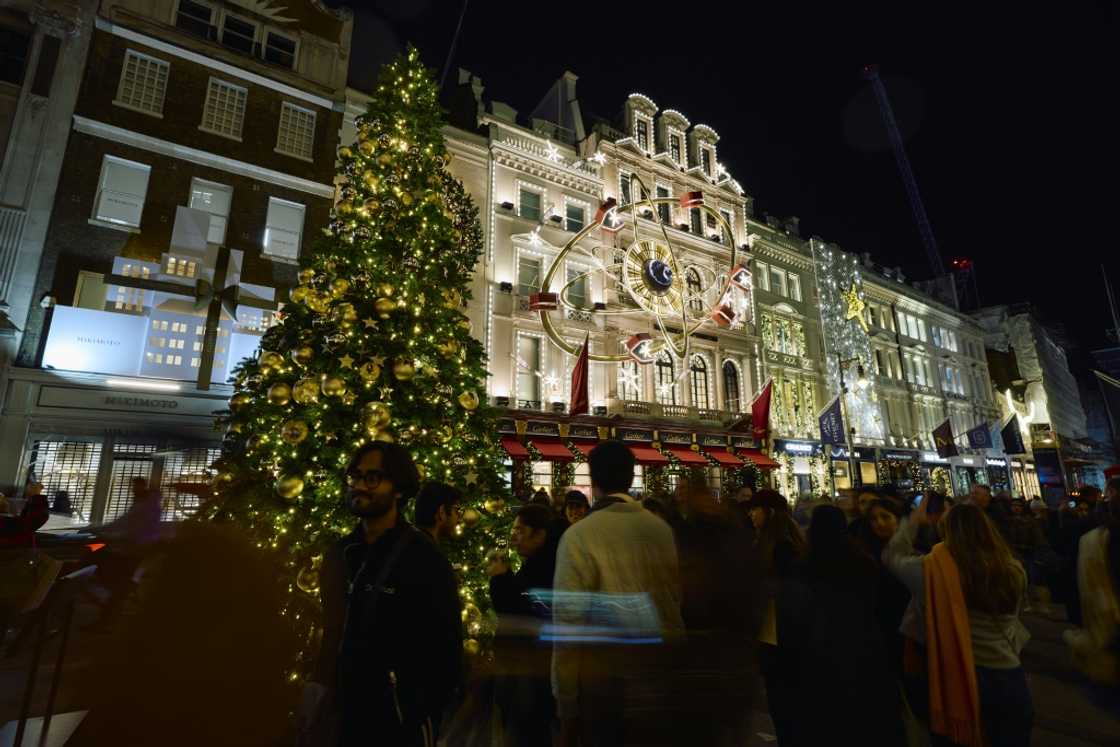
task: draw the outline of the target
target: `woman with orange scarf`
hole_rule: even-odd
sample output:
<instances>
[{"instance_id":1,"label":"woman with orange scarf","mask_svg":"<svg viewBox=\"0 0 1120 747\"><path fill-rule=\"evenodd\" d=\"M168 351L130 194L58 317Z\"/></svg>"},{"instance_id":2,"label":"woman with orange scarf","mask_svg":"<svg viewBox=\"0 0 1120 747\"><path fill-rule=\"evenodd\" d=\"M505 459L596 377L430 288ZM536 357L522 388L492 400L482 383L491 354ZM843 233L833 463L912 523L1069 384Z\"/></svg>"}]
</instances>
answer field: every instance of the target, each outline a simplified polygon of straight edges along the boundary
<instances>
[{"instance_id":1,"label":"woman with orange scarf","mask_svg":"<svg viewBox=\"0 0 1120 747\"><path fill-rule=\"evenodd\" d=\"M933 519L926 513L928 497L900 527L883 553L883 562L910 590L913 597L901 623L901 632L926 654L912 658L908 664L926 667L929 727L935 744L948 742L969 747L1028 747L1033 723L1033 705L1019 655L1030 635L1019 619L1026 592L1026 574L991 521L977 506L966 504L955 506L939 518L937 526L942 539L927 556L918 555L913 546L919 528Z\"/></svg>"}]
</instances>

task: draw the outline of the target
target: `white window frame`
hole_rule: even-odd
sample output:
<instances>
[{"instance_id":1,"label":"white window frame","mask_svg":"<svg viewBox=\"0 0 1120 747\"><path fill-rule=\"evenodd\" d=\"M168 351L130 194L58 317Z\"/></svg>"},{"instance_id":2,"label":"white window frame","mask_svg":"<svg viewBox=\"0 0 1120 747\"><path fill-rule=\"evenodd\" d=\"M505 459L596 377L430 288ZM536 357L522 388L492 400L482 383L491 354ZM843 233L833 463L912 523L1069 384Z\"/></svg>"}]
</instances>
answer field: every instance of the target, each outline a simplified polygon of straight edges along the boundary
<instances>
[{"instance_id":1,"label":"white window frame","mask_svg":"<svg viewBox=\"0 0 1120 747\"><path fill-rule=\"evenodd\" d=\"M170 62L129 48L122 63L117 92L113 104L120 107L162 119L167 89L170 79ZM160 99L158 111L144 108L128 102L123 99L125 84L125 76L130 57L142 59L155 64L165 69L163 88L160 92Z\"/></svg>"},{"instance_id":2,"label":"white window frame","mask_svg":"<svg viewBox=\"0 0 1120 747\"><path fill-rule=\"evenodd\" d=\"M517 190L517 216L542 223L546 218L546 203L547 191L545 187L529 182L519 180L516 182ZM522 204L521 199L522 191L536 192L540 199L539 216L536 218L529 218L524 215L522 211Z\"/></svg>"},{"instance_id":3,"label":"white window frame","mask_svg":"<svg viewBox=\"0 0 1120 747\"><path fill-rule=\"evenodd\" d=\"M195 177L191 179L190 191L188 198L188 206L206 212L211 216L210 230L207 238L208 242L221 245L225 243L227 235L229 215L232 211L233 190L232 186L206 180ZM193 207L193 201L196 185L216 191L227 191L229 195L229 211L224 216L202 208ZM215 229L214 218L220 219L221 233L217 238L214 233Z\"/></svg>"},{"instance_id":4,"label":"white window frame","mask_svg":"<svg viewBox=\"0 0 1120 747\"><path fill-rule=\"evenodd\" d=\"M564 229L570 232L577 233L579 231L572 231L568 225L568 211L569 207L576 207L583 211L583 215L582 224L579 230L587 227L589 223L590 203L582 200L566 196L564 198Z\"/></svg>"},{"instance_id":5,"label":"white window frame","mask_svg":"<svg viewBox=\"0 0 1120 747\"><path fill-rule=\"evenodd\" d=\"M592 269L585 265L569 260L565 260L564 285L571 281L573 275L583 275L583 284L584 282L586 308L590 309L592 305L591 278L587 273Z\"/></svg>"},{"instance_id":6,"label":"white window frame","mask_svg":"<svg viewBox=\"0 0 1120 747\"><path fill-rule=\"evenodd\" d=\"M800 276L796 273L786 272L787 286L789 293L789 298L800 303L803 299L800 281Z\"/></svg>"},{"instance_id":7,"label":"white window frame","mask_svg":"<svg viewBox=\"0 0 1120 747\"><path fill-rule=\"evenodd\" d=\"M692 407L708 410L714 409L712 399L713 389L711 380L712 368L711 362L706 355L697 353L690 356L688 363L688 370L689 392ZM702 406L695 401L696 388L696 370L692 367L697 359L703 364L703 377L705 401Z\"/></svg>"},{"instance_id":8,"label":"white window frame","mask_svg":"<svg viewBox=\"0 0 1120 747\"><path fill-rule=\"evenodd\" d=\"M769 274L770 264L755 260L755 271L758 281L758 288L766 292L770 292L770 278Z\"/></svg>"},{"instance_id":9,"label":"white window frame","mask_svg":"<svg viewBox=\"0 0 1120 747\"><path fill-rule=\"evenodd\" d=\"M543 281L545 269L545 259L541 254L519 247L516 251L514 273L514 290L519 296L526 295L521 293L520 270L522 261L526 260L538 262L538 281ZM539 284L537 288L539 291Z\"/></svg>"},{"instance_id":10,"label":"white window frame","mask_svg":"<svg viewBox=\"0 0 1120 747\"><path fill-rule=\"evenodd\" d=\"M620 169L618 173L618 200L619 204L628 204L634 202L633 189L634 191L633 172ZM624 193L623 184L625 180L629 185L629 198Z\"/></svg>"},{"instance_id":11,"label":"white window frame","mask_svg":"<svg viewBox=\"0 0 1120 747\"><path fill-rule=\"evenodd\" d=\"M202 120L198 128L202 132L233 140L237 142L242 142L242 135L244 131L245 117L248 111L248 104L247 99L248 91L246 87L237 85L218 77L210 76L207 83L202 116ZM211 88L214 82L224 87L242 92L244 96L244 108L241 114L241 119L236 136L206 126L207 111L211 101Z\"/></svg>"},{"instance_id":12,"label":"white window frame","mask_svg":"<svg viewBox=\"0 0 1120 747\"><path fill-rule=\"evenodd\" d=\"M718 171L715 155L715 148L710 145L701 143L698 149L698 158L701 171L704 175L711 179L716 179ZM705 152L709 155L709 167L706 171L704 167L704 155Z\"/></svg>"},{"instance_id":13,"label":"white window frame","mask_svg":"<svg viewBox=\"0 0 1120 747\"><path fill-rule=\"evenodd\" d=\"M535 401L540 402L543 409L547 400L547 394L544 390L544 383L543 378L548 368L548 347L543 336L533 332L515 329L514 348L514 379L513 384L515 405L521 401ZM520 390L520 377L523 372L518 363L520 356L520 343L522 338L531 338L537 341L539 356L539 368L535 371L527 368L525 373L535 374L536 380L537 397L533 399L525 396Z\"/></svg>"},{"instance_id":14,"label":"white window frame","mask_svg":"<svg viewBox=\"0 0 1120 747\"><path fill-rule=\"evenodd\" d=\"M633 120L633 136L635 144L641 150L647 153L652 153L654 136L653 129L653 122L652 118L635 110ZM645 146L642 145L638 134L639 130L639 122L644 122L646 126L645 130L646 134L646 142Z\"/></svg>"},{"instance_id":15,"label":"white window frame","mask_svg":"<svg viewBox=\"0 0 1120 747\"><path fill-rule=\"evenodd\" d=\"M670 160L680 166L686 165L687 157L687 141L683 132L678 129L671 127L666 127L666 152L669 156ZM679 141L679 151L678 155L675 159L672 154L671 141L675 135Z\"/></svg>"},{"instance_id":16,"label":"white window frame","mask_svg":"<svg viewBox=\"0 0 1120 747\"><path fill-rule=\"evenodd\" d=\"M253 57L257 57L253 52L257 47L260 42L263 26L261 23L246 16L223 9L221 13L220 25L218 29L216 42L221 46L232 51L240 53L240 50L229 46L224 43L224 38L229 17L232 16L240 21L253 26L254 31L248 56Z\"/></svg>"},{"instance_id":17,"label":"white window frame","mask_svg":"<svg viewBox=\"0 0 1120 747\"><path fill-rule=\"evenodd\" d=\"M315 138L317 123L317 113L313 110L306 107L300 106L288 101L282 101L280 115L278 120L277 139L274 152L308 162L314 162ZM284 115L286 110L293 110L303 115L310 115L311 121L311 128L309 141L307 145L307 154L292 152L281 147L282 142ZM289 140L295 139L289 136Z\"/></svg>"},{"instance_id":18,"label":"white window frame","mask_svg":"<svg viewBox=\"0 0 1120 747\"><path fill-rule=\"evenodd\" d=\"M137 232L141 225L143 210L146 203L146 193L150 183L151 169L150 165L137 162L111 155L106 153L103 157L102 165L98 180L93 207L93 214L89 221L95 224L132 232ZM142 169L145 173L144 193L140 195L129 195L134 197L140 197L139 215L135 223L102 217L100 209L103 193L106 189L105 179L108 166L110 162L132 168ZM128 195L130 193L118 192L118 194Z\"/></svg>"},{"instance_id":19,"label":"white window frame","mask_svg":"<svg viewBox=\"0 0 1120 747\"><path fill-rule=\"evenodd\" d=\"M306 205L292 201L270 196L269 199L264 232L262 236L262 255L274 261L297 263L302 250L302 237L306 224ZM296 242L296 252L293 258L282 254L269 251L269 233L272 229L268 222L268 214L271 210L274 203L291 208L297 208L301 211L303 218Z\"/></svg>"},{"instance_id":20,"label":"white window frame","mask_svg":"<svg viewBox=\"0 0 1120 747\"><path fill-rule=\"evenodd\" d=\"M771 272L770 285L774 293L783 297L788 297L787 277L787 273L785 269L771 264L770 268ZM773 281L775 273L780 283L780 289L773 290Z\"/></svg>"}]
</instances>

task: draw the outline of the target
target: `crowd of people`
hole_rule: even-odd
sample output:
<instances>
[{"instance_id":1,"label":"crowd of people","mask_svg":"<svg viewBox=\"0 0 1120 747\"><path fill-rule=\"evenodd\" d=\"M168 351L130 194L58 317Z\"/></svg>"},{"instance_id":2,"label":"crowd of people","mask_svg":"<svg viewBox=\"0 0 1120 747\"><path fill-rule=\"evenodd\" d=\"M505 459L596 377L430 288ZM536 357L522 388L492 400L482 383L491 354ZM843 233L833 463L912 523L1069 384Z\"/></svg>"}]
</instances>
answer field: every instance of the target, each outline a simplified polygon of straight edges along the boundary
<instances>
[{"instance_id":1,"label":"crowd of people","mask_svg":"<svg viewBox=\"0 0 1120 747\"><path fill-rule=\"evenodd\" d=\"M350 508L362 521L323 563L323 602L328 616L318 667L300 710L306 744L364 745L373 732L386 744L620 745L625 744L745 744L760 679L779 745L819 745L838 735L857 735L864 745L1028 745L1033 727L1032 698L1019 656L1029 636L1020 618L1027 605L1062 601L1079 628L1066 635L1077 661L1094 681L1116 687L1120 582L1120 479L1111 480L1105 497L1089 489L1058 510L996 494L981 484L957 499L932 492L901 497L870 490L854 491L843 499L790 503L774 490L745 487L720 500L698 476L683 475L670 502L632 496L633 455L621 442L605 442L590 453L591 494L537 492L516 509L509 551L497 551L487 560L491 601L499 619L492 666L474 666L467 677L460 654L462 613L454 575L439 546L458 521L461 496L447 485L421 485L406 452L390 444L372 443L357 452L349 468ZM400 509L415 495L416 529L403 519Z\"/></svg>"}]
</instances>

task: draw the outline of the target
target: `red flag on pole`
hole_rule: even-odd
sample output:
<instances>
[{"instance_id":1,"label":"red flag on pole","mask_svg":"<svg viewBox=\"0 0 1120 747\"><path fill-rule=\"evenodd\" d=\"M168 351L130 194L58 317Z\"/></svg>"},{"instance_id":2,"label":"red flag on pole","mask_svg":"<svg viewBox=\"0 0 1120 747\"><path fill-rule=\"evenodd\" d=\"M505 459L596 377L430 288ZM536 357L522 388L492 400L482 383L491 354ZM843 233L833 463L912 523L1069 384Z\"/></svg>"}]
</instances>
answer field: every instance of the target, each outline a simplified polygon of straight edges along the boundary
<instances>
[{"instance_id":1,"label":"red flag on pole","mask_svg":"<svg viewBox=\"0 0 1120 747\"><path fill-rule=\"evenodd\" d=\"M571 386L571 400L570 415L589 414L589 398L588 389L589 367L589 337L586 337L572 373Z\"/></svg>"},{"instance_id":2,"label":"red flag on pole","mask_svg":"<svg viewBox=\"0 0 1120 747\"><path fill-rule=\"evenodd\" d=\"M768 437L770 406L773 382L770 380L753 402L751 408L752 425L754 438L757 442L764 440Z\"/></svg>"}]
</instances>

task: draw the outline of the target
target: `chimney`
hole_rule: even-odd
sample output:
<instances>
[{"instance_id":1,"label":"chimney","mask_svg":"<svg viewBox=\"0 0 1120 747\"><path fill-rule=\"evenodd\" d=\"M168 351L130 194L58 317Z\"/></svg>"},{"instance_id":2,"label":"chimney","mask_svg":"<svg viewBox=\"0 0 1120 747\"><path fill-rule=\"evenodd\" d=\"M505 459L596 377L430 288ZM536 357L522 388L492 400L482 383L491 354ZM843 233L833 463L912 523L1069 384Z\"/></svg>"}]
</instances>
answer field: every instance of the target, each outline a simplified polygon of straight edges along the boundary
<instances>
[{"instance_id":1,"label":"chimney","mask_svg":"<svg viewBox=\"0 0 1120 747\"><path fill-rule=\"evenodd\" d=\"M799 224L799 217L795 216L786 217L784 228L787 233L795 236L800 237Z\"/></svg>"},{"instance_id":2,"label":"chimney","mask_svg":"<svg viewBox=\"0 0 1120 747\"><path fill-rule=\"evenodd\" d=\"M874 269L874 263L871 257L871 252L862 252L860 256L861 265L868 269Z\"/></svg>"},{"instance_id":3,"label":"chimney","mask_svg":"<svg viewBox=\"0 0 1120 747\"><path fill-rule=\"evenodd\" d=\"M901 283L906 283L906 278L901 268L897 266L893 268L896 280Z\"/></svg>"}]
</instances>

